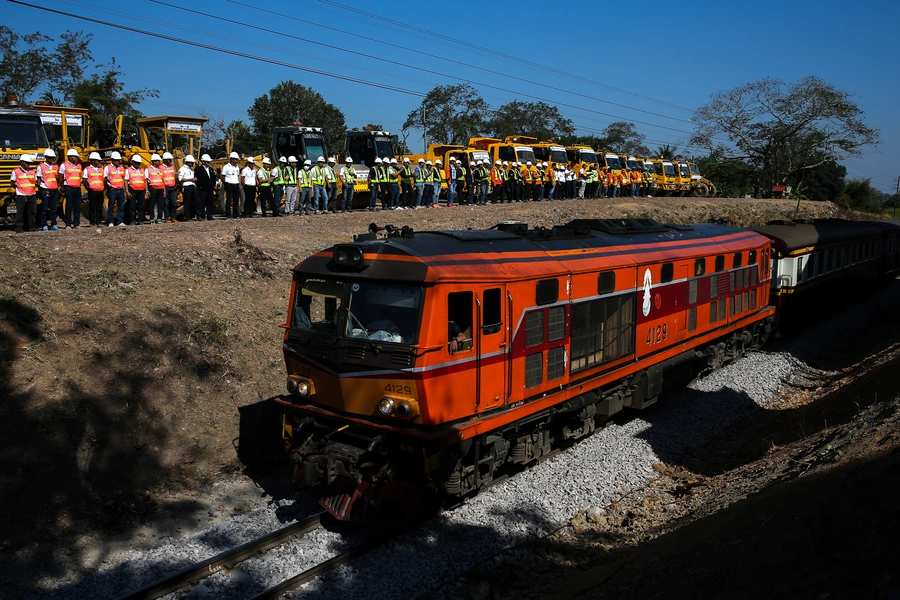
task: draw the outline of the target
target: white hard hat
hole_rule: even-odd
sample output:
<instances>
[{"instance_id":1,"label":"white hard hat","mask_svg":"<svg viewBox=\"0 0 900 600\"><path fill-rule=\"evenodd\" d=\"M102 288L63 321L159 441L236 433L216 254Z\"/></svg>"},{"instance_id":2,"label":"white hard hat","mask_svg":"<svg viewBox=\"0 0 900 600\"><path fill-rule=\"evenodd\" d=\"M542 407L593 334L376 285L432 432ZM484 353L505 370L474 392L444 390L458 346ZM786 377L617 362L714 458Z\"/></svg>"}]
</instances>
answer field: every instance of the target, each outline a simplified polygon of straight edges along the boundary
<instances>
[{"instance_id":1,"label":"white hard hat","mask_svg":"<svg viewBox=\"0 0 900 600\"><path fill-rule=\"evenodd\" d=\"M480 160L476 160L475 164L477 165L481 165L482 164L482 160L478 159Z\"/></svg>"},{"instance_id":2,"label":"white hard hat","mask_svg":"<svg viewBox=\"0 0 900 600\"><path fill-rule=\"evenodd\" d=\"M532 166L532 162L531 161L527 161L526 164L528 166Z\"/></svg>"},{"instance_id":3,"label":"white hard hat","mask_svg":"<svg viewBox=\"0 0 900 600\"><path fill-rule=\"evenodd\" d=\"M102 160L100 154L97 152L91 152L89 156L90 161L91 160Z\"/></svg>"},{"instance_id":4,"label":"white hard hat","mask_svg":"<svg viewBox=\"0 0 900 600\"><path fill-rule=\"evenodd\" d=\"M264 157L262 161L262 164L266 165L271 164L271 160L268 157Z\"/></svg>"},{"instance_id":5,"label":"white hard hat","mask_svg":"<svg viewBox=\"0 0 900 600\"><path fill-rule=\"evenodd\" d=\"M418 163L424 163L426 162L424 158L419 158L418 161Z\"/></svg>"},{"instance_id":6,"label":"white hard hat","mask_svg":"<svg viewBox=\"0 0 900 600\"><path fill-rule=\"evenodd\" d=\"M24 153L26 154L21 154L19 158L20 161L29 163L33 162L33 156L30 154Z\"/></svg>"},{"instance_id":7,"label":"white hard hat","mask_svg":"<svg viewBox=\"0 0 900 600\"><path fill-rule=\"evenodd\" d=\"M231 152L229 155L229 159L239 159L240 157L238 153L236 152Z\"/></svg>"},{"instance_id":8,"label":"white hard hat","mask_svg":"<svg viewBox=\"0 0 900 600\"><path fill-rule=\"evenodd\" d=\"M160 161L161 159L161 158L157 153L156 155L155 153L151 155L151 161Z\"/></svg>"},{"instance_id":9,"label":"white hard hat","mask_svg":"<svg viewBox=\"0 0 900 600\"><path fill-rule=\"evenodd\" d=\"M247 157L246 162L248 163L255 164L255 158L251 156L249 157Z\"/></svg>"},{"instance_id":10,"label":"white hard hat","mask_svg":"<svg viewBox=\"0 0 900 600\"><path fill-rule=\"evenodd\" d=\"M346 163L352 164L353 160L352 157L348 156L345 160Z\"/></svg>"},{"instance_id":11,"label":"white hard hat","mask_svg":"<svg viewBox=\"0 0 900 600\"><path fill-rule=\"evenodd\" d=\"M427 162L426 160L426 165L431 165L433 164L432 161L428 160Z\"/></svg>"},{"instance_id":12,"label":"white hard hat","mask_svg":"<svg viewBox=\"0 0 900 600\"><path fill-rule=\"evenodd\" d=\"M290 161L288 162L294 163L298 162L298 159L294 156L290 156L288 160Z\"/></svg>"},{"instance_id":13,"label":"white hard hat","mask_svg":"<svg viewBox=\"0 0 900 600\"><path fill-rule=\"evenodd\" d=\"M377 164L382 164L383 161L382 160L380 157L376 157L374 162Z\"/></svg>"},{"instance_id":14,"label":"white hard hat","mask_svg":"<svg viewBox=\"0 0 900 600\"><path fill-rule=\"evenodd\" d=\"M327 162L331 163L335 163L336 161L334 157L329 157Z\"/></svg>"},{"instance_id":15,"label":"white hard hat","mask_svg":"<svg viewBox=\"0 0 900 600\"><path fill-rule=\"evenodd\" d=\"M502 165L503 164L505 166L509 166L509 165L508 161L503 161Z\"/></svg>"},{"instance_id":16,"label":"white hard hat","mask_svg":"<svg viewBox=\"0 0 900 600\"><path fill-rule=\"evenodd\" d=\"M287 158L285 156L281 156L278 162L287 162Z\"/></svg>"},{"instance_id":17,"label":"white hard hat","mask_svg":"<svg viewBox=\"0 0 900 600\"><path fill-rule=\"evenodd\" d=\"M304 165L309 166L311 166L311 160L307 159L304 161Z\"/></svg>"},{"instance_id":18,"label":"white hard hat","mask_svg":"<svg viewBox=\"0 0 900 600\"><path fill-rule=\"evenodd\" d=\"M392 163L390 164L398 164L398 162L396 158L392 158L390 162Z\"/></svg>"},{"instance_id":19,"label":"white hard hat","mask_svg":"<svg viewBox=\"0 0 900 600\"><path fill-rule=\"evenodd\" d=\"M442 161L440 159L436 159L435 162L435 164L442 164Z\"/></svg>"},{"instance_id":20,"label":"white hard hat","mask_svg":"<svg viewBox=\"0 0 900 600\"><path fill-rule=\"evenodd\" d=\"M317 158L317 162L325 162L325 161L324 157L321 156Z\"/></svg>"},{"instance_id":21,"label":"white hard hat","mask_svg":"<svg viewBox=\"0 0 900 600\"><path fill-rule=\"evenodd\" d=\"M452 158L449 158L448 162L455 162L458 160L454 157L450 157Z\"/></svg>"},{"instance_id":22,"label":"white hard hat","mask_svg":"<svg viewBox=\"0 0 900 600\"><path fill-rule=\"evenodd\" d=\"M77 151L74 149L69 149L66 154L68 156L75 156L77 157L79 155Z\"/></svg>"},{"instance_id":23,"label":"white hard hat","mask_svg":"<svg viewBox=\"0 0 900 600\"><path fill-rule=\"evenodd\" d=\"M168 152L164 152L162 156L162 159L165 160L170 160L174 158L172 154Z\"/></svg>"},{"instance_id":24,"label":"white hard hat","mask_svg":"<svg viewBox=\"0 0 900 600\"><path fill-rule=\"evenodd\" d=\"M189 154L184 158L184 162L187 163L192 163L196 162L194 157L193 156Z\"/></svg>"},{"instance_id":25,"label":"white hard hat","mask_svg":"<svg viewBox=\"0 0 900 600\"><path fill-rule=\"evenodd\" d=\"M122 158L119 152L115 151L113 151L110 156L111 160L121 160Z\"/></svg>"},{"instance_id":26,"label":"white hard hat","mask_svg":"<svg viewBox=\"0 0 900 600\"><path fill-rule=\"evenodd\" d=\"M54 158L57 156L55 152L52 149L48 148L44 153L45 158L46 157Z\"/></svg>"},{"instance_id":27,"label":"white hard hat","mask_svg":"<svg viewBox=\"0 0 900 600\"><path fill-rule=\"evenodd\" d=\"M142 163L142 159L140 155L136 154L132 157L131 161L135 163L140 164Z\"/></svg>"},{"instance_id":28,"label":"white hard hat","mask_svg":"<svg viewBox=\"0 0 900 600\"><path fill-rule=\"evenodd\" d=\"M209 154L203 154L201 157L201 161L204 162L209 162L212 160Z\"/></svg>"},{"instance_id":29,"label":"white hard hat","mask_svg":"<svg viewBox=\"0 0 900 600\"><path fill-rule=\"evenodd\" d=\"M502 162L500 160L496 160L495 163L495 165L502 165Z\"/></svg>"},{"instance_id":30,"label":"white hard hat","mask_svg":"<svg viewBox=\"0 0 900 600\"><path fill-rule=\"evenodd\" d=\"M405 163L409 163L410 161L411 160L407 157L404 157L403 162Z\"/></svg>"}]
</instances>

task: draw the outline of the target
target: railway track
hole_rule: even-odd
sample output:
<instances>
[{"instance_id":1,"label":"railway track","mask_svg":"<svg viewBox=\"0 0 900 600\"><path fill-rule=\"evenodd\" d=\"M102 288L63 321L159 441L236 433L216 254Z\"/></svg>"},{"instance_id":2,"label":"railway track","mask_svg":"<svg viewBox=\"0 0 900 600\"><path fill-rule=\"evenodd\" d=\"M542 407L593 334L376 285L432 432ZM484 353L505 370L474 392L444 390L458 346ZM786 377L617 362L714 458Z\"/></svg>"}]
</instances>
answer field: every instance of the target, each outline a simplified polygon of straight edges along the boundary
<instances>
[{"instance_id":1,"label":"railway track","mask_svg":"<svg viewBox=\"0 0 900 600\"><path fill-rule=\"evenodd\" d=\"M327 513L323 511L304 520L289 525L276 531L219 554L136 590L120 596L115 600L154 600L189 585L194 585L203 579L223 569L229 569L246 560L263 554L296 536L307 534L321 527L322 519ZM366 541L343 552L253 596L253 600L273 599L351 561L384 542L392 535L383 530L372 536Z\"/></svg>"},{"instance_id":2,"label":"railway track","mask_svg":"<svg viewBox=\"0 0 900 600\"><path fill-rule=\"evenodd\" d=\"M229 569L245 560L264 553L298 535L304 535L319 528L325 512L321 512L304 520L293 523L278 530L219 554L138 589L118 597L117 600L152 600L173 592L185 586L193 584L223 569Z\"/></svg>"}]
</instances>

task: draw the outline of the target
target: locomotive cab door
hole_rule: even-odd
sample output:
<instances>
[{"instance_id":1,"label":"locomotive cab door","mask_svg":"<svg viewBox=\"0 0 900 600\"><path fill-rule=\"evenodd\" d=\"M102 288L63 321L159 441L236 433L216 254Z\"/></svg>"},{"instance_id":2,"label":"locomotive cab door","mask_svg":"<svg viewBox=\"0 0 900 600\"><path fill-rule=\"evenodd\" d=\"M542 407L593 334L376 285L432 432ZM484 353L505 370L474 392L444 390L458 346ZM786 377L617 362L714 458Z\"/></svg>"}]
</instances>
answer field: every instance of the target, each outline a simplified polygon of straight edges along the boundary
<instances>
[{"instance_id":1,"label":"locomotive cab door","mask_svg":"<svg viewBox=\"0 0 900 600\"><path fill-rule=\"evenodd\" d=\"M509 330L509 312L503 308L507 306L507 298L505 286L480 286L476 299L476 329L473 335L475 342L477 367L476 386L476 411L483 411L504 404L507 398L508 390Z\"/></svg>"}]
</instances>

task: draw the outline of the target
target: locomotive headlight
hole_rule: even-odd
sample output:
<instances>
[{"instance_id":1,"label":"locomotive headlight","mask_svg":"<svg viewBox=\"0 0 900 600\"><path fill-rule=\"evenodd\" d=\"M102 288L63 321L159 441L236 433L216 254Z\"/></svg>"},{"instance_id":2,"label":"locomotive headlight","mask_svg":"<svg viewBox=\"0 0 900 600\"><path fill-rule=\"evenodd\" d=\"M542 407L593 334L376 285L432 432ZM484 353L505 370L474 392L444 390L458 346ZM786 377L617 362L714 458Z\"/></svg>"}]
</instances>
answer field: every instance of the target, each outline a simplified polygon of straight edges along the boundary
<instances>
[{"instance_id":1,"label":"locomotive headlight","mask_svg":"<svg viewBox=\"0 0 900 600\"><path fill-rule=\"evenodd\" d=\"M345 267L356 267L361 265L363 260L363 254L362 250L359 246L351 244L336 245L333 251L333 257L336 263Z\"/></svg>"},{"instance_id":2,"label":"locomotive headlight","mask_svg":"<svg viewBox=\"0 0 900 600\"><path fill-rule=\"evenodd\" d=\"M395 409L395 403L393 399L388 397L383 397L378 404L378 408L381 413L386 416L389 416L393 414Z\"/></svg>"},{"instance_id":3,"label":"locomotive headlight","mask_svg":"<svg viewBox=\"0 0 900 600\"><path fill-rule=\"evenodd\" d=\"M314 394L314 387L312 381L303 377L293 375L288 377L286 385L289 393L302 398L307 398Z\"/></svg>"},{"instance_id":4,"label":"locomotive headlight","mask_svg":"<svg viewBox=\"0 0 900 600\"><path fill-rule=\"evenodd\" d=\"M409 403L405 401L400 401L396 408L396 415L401 418L405 418L410 415L411 411L411 407Z\"/></svg>"}]
</instances>

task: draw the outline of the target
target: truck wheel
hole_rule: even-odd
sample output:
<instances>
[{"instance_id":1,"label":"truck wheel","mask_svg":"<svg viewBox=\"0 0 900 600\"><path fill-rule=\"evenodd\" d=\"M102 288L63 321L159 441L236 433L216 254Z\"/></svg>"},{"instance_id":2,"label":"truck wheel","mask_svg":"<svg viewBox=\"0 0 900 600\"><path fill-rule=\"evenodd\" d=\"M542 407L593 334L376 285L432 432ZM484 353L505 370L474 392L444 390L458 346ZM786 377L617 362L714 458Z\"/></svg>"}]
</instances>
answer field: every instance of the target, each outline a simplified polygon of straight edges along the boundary
<instances>
[{"instance_id":1,"label":"truck wheel","mask_svg":"<svg viewBox=\"0 0 900 600\"><path fill-rule=\"evenodd\" d=\"M699 185L692 190L692 195L698 197L709 197L709 188L706 184L701 182Z\"/></svg>"}]
</instances>

